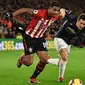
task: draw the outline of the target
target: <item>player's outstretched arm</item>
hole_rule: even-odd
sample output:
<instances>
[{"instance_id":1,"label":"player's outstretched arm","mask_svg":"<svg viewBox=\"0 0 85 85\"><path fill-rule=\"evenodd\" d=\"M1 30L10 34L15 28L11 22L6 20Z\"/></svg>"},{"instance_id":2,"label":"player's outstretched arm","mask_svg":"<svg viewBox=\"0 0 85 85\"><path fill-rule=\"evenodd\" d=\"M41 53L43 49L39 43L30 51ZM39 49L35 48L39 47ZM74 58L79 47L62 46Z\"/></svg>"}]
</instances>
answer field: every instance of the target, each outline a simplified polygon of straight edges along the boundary
<instances>
[{"instance_id":1,"label":"player's outstretched arm","mask_svg":"<svg viewBox=\"0 0 85 85\"><path fill-rule=\"evenodd\" d=\"M33 15L33 9L27 8L22 8L12 13L13 15L13 17L24 13L29 13L27 14Z\"/></svg>"}]
</instances>

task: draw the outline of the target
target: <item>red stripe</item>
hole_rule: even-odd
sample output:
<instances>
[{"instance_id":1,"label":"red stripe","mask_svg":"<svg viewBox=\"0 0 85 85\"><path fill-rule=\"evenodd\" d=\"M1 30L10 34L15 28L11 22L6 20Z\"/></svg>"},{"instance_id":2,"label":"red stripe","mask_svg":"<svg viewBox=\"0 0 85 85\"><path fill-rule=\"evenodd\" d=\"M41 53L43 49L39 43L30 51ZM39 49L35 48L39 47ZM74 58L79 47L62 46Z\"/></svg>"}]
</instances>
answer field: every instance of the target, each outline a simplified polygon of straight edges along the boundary
<instances>
[{"instance_id":1,"label":"red stripe","mask_svg":"<svg viewBox=\"0 0 85 85\"><path fill-rule=\"evenodd\" d=\"M41 70L45 69L39 66L35 67L38 68Z\"/></svg>"},{"instance_id":2,"label":"red stripe","mask_svg":"<svg viewBox=\"0 0 85 85\"><path fill-rule=\"evenodd\" d=\"M45 33L43 33L45 29L42 29L44 30L40 33L39 37L44 34Z\"/></svg>"},{"instance_id":3,"label":"red stripe","mask_svg":"<svg viewBox=\"0 0 85 85\"><path fill-rule=\"evenodd\" d=\"M38 64L41 66L46 66L44 64L40 63Z\"/></svg>"},{"instance_id":4,"label":"red stripe","mask_svg":"<svg viewBox=\"0 0 85 85\"><path fill-rule=\"evenodd\" d=\"M39 28L34 35L35 38L37 35L41 30Z\"/></svg>"},{"instance_id":5,"label":"red stripe","mask_svg":"<svg viewBox=\"0 0 85 85\"><path fill-rule=\"evenodd\" d=\"M28 50L28 46L27 48L26 40L24 40L24 45L27 52Z\"/></svg>"}]
</instances>

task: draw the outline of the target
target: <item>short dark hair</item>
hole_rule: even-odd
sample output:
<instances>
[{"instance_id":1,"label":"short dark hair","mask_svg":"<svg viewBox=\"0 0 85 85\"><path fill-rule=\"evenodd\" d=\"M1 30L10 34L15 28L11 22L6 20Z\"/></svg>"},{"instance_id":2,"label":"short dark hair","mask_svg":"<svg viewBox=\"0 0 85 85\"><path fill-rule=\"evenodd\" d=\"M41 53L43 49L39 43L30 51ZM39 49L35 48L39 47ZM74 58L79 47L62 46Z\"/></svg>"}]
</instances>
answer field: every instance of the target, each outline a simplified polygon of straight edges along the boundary
<instances>
[{"instance_id":1,"label":"short dark hair","mask_svg":"<svg viewBox=\"0 0 85 85\"><path fill-rule=\"evenodd\" d=\"M83 13L79 15L77 20L81 20L79 19L85 20L85 13Z\"/></svg>"},{"instance_id":2,"label":"short dark hair","mask_svg":"<svg viewBox=\"0 0 85 85\"><path fill-rule=\"evenodd\" d=\"M57 0L55 1L51 1L49 5L49 7L55 7L53 6L60 7L60 5L58 1Z\"/></svg>"}]
</instances>

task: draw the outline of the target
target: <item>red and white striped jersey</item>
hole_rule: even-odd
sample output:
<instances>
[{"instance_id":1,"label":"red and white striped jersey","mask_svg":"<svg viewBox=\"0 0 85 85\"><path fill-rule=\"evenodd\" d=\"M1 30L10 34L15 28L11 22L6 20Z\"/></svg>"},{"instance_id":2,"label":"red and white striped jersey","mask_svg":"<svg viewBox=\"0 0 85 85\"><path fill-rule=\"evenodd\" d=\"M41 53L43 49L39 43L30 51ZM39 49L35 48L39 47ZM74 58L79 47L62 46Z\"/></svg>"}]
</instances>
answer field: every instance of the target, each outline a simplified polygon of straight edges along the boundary
<instances>
[{"instance_id":1,"label":"red and white striped jersey","mask_svg":"<svg viewBox=\"0 0 85 85\"><path fill-rule=\"evenodd\" d=\"M33 38L39 38L43 37L43 35L47 29L48 26L51 20L52 19L48 19L47 14L47 10L34 10L34 16L30 23L26 29L26 34Z\"/></svg>"}]
</instances>

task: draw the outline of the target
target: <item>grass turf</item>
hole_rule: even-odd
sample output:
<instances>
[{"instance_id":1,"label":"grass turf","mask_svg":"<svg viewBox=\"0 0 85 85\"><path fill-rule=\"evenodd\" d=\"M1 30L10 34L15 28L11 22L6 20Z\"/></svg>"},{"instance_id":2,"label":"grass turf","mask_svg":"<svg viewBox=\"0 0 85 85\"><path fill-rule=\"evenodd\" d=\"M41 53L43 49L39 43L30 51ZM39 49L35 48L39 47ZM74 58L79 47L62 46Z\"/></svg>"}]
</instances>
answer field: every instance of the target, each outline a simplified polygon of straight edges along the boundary
<instances>
[{"instance_id":1,"label":"grass turf","mask_svg":"<svg viewBox=\"0 0 85 85\"><path fill-rule=\"evenodd\" d=\"M41 82L39 85L68 85L68 83L71 79L76 78L78 78L82 80L85 85L85 48L81 49L72 48L71 51L71 53L70 53L68 62L65 74L65 77L64 82L59 83L57 82L58 74L58 67L50 64L48 64L44 70L39 76L37 79ZM16 66L16 62L19 57L19 55L24 51L0 51L0 85L30 85L32 84L28 83L29 78L33 72L35 68L38 61L38 58L36 54L34 58L35 58L33 65L32 65L29 67L22 66L21 68L17 68ZM50 48L49 53L52 56L50 57L56 58L58 55L55 49L51 49Z\"/></svg>"}]
</instances>

